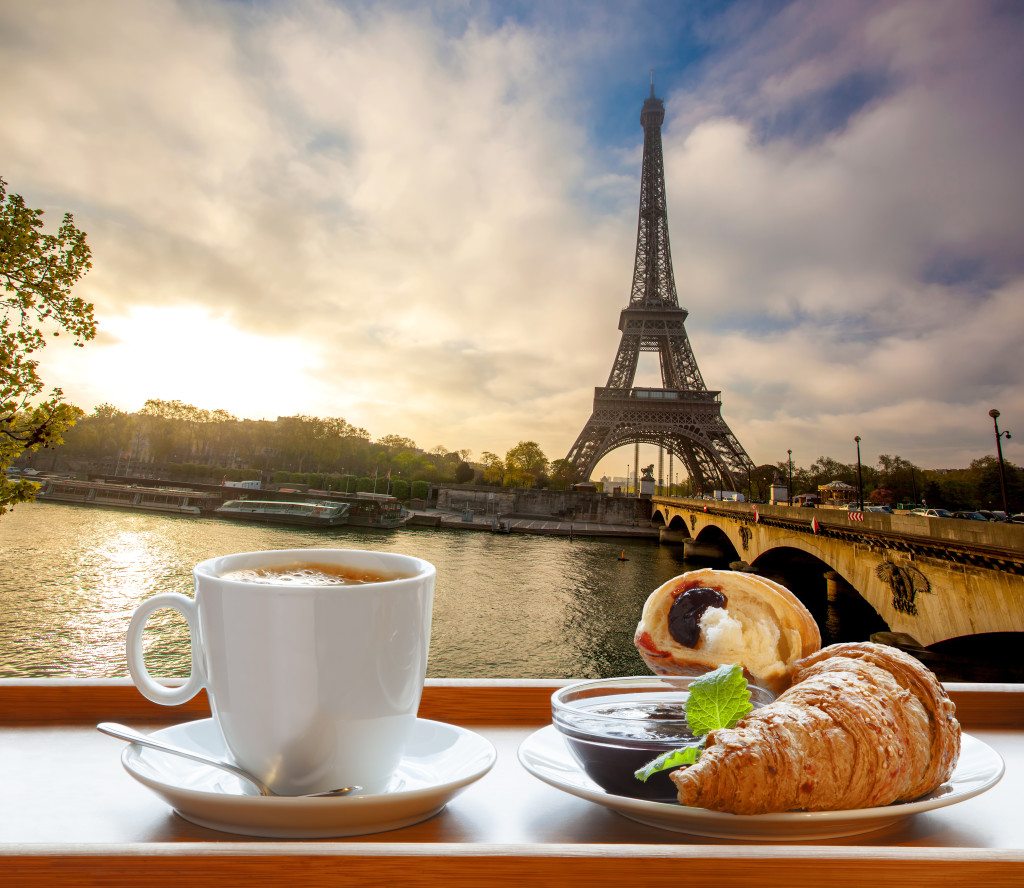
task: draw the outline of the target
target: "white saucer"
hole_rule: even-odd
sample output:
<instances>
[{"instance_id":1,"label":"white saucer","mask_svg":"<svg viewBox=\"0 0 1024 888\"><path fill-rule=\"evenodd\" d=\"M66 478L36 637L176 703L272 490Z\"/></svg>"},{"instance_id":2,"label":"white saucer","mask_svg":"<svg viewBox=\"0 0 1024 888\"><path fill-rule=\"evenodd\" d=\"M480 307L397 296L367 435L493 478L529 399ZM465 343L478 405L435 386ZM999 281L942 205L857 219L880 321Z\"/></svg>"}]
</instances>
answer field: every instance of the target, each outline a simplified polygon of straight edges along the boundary
<instances>
[{"instance_id":1,"label":"white saucer","mask_svg":"<svg viewBox=\"0 0 1024 888\"><path fill-rule=\"evenodd\" d=\"M638 822L668 830L710 837L762 841L803 841L851 836L886 827L916 813L954 804L976 796L995 785L1003 775L1004 763L999 754L985 743L967 734L962 735L961 755L951 779L923 799L881 807L844 811L800 812L754 815L736 815L669 803L630 798L608 793L591 780L575 760L560 733L550 725L529 736L519 747L519 760L530 773L556 788L604 806Z\"/></svg>"},{"instance_id":2,"label":"white saucer","mask_svg":"<svg viewBox=\"0 0 1024 888\"><path fill-rule=\"evenodd\" d=\"M162 797L182 818L211 829L254 836L281 838L322 838L361 835L400 828L422 821L439 812L457 793L489 771L497 757L491 742L469 730L440 722L418 719L406 753L386 792L329 798L261 797L251 785L227 772L130 743L122 752L122 763L130 775ZM220 731L211 718L182 724L154 732L153 736L176 745L231 761Z\"/></svg>"}]
</instances>

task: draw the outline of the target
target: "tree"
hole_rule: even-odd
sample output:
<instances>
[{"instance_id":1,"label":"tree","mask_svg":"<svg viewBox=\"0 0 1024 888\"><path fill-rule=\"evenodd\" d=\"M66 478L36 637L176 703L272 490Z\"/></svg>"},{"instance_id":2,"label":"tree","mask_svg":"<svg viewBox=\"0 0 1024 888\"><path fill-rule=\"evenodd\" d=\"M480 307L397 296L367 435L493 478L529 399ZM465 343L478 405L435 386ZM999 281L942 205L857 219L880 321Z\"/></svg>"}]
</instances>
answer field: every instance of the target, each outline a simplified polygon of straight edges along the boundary
<instances>
[{"instance_id":1,"label":"tree","mask_svg":"<svg viewBox=\"0 0 1024 888\"><path fill-rule=\"evenodd\" d=\"M765 503L770 499L771 485L775 478L779 477L777 465L763 464L749 471L750 483L750 497L754 502Z\"/></svg>"},{"instance_id":2,"label":"tree","mask_svg":"<svg viewBox=\"0 0 1024 888\"><path fill-rule=\"evenodd\" d=\"M481 461L484 467L483 474L483 481L488 484L500 485L503 484L505 475L505 466L504 461L500 457L493 453L488 451L484 451L481 456Z\"/></svg>"},{"instance_id":3,"label":"tree","mask_svg":"<svg viewBox=\"0 0 1024 888\"><path fill-rule=\"evenodd\" d=\"M901 502L917 502L920 497L919 483L922 483L922 471L912 463L898 455L894 456L882 454L878 457L878 468L879 484L892 491L896 501Z\"/></svg>"},{"instance_id":4,"label":"tree","mask_svg":"<svg viewBox=\"0 0 1024 888\"><path fill-rule=\"evenodd\" d=\"M528 441L522 441L508 451L505 458L505 486L530 487L536 485L541 476L546 476L549 461L536 442Z\"/></svg>"},{"instance_id":5,"label":"tree","mask_svg":"<svg viewBox=\"0 0 1024 888\"><path fill-rule=\"evenodd\" d=\"M84 412L64 402L62 389L53 387L48 396L38 399L45 386L37 373L38 361L32 356L46 345L46 335L70 334L79 348L96 335L92 304L72 295L72 288L91 266L91 252L84 233L75 227L71 213L65 214L56 234L43 233L42 210L28 208L20 194L7 195L7 183L0 177L0 512L34 497L35 485L25 481L9 482L3 473L21 453L61 444L63 434Z\"/></svg>"},{"instance_id":6,"label":"tree","mask_svg":"<svg viewBox=\"0 0 1024 888\"><path fill-rule=\"evenodd\" d=\"M455 480L459 483L466 483L473 480L475 472L470 464L462 460L455 469Z\"/></svg>"},{"instance_id":7,"label":"tree","mask_svg":"<svg viewBox=\"0 0 1024 888\"><path fill-rule=\"evenodd\" d=\"M564 458L553 460L550 465L550 484L553 489L558 490L565 490L569 488L579 480L579 474L574 464Z\"/></svg>"},{"instance_id":8,"label":"tree","mask_svg":"<svg viewBox=\"0 0 1024 888\"><path fill-rule=\"evenodd\" d=\"M892 490L884 487L879 487L872 491L868 499L870 503L878 505L892 505L895 501L895 495Z\"/></svg>"},{"instance_id":9,"label":"tree","mask_svg":"<svg viewBox=\"0 0 1024 888\"><path fill-rule=\"evenodd\" d=\"M393 434L388 434L379 439L377 443L386 448L393 451L410 450L417 450L416 445L414 441L406 437Z\"/></svg>"}]
</instances>

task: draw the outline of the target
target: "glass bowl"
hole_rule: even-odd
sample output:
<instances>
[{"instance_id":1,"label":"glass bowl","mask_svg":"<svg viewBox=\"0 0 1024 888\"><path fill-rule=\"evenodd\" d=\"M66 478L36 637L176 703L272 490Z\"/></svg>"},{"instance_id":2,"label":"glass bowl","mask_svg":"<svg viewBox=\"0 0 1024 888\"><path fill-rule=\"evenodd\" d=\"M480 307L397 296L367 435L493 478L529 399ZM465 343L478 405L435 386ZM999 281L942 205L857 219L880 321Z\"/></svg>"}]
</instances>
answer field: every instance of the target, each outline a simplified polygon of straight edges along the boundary
<instances>
[{"instance_id":1,"label":"glass bowl","mask_svg":"<svg viewBox=\"0 0 1024 888\"><path fill-rule=\"evenodd\" d=\"M652 675L581 681L560 689L552 695L552 717L554 726L564 737L573 756L591 779L608 792L618 795L652 800L675 802L676 790L666 771L657 773L644 782L636 780L634 772L662 753L694 740L685 717L685 706L690 686L699 676L656 676ZM774 700L774 695L765 688L750 683L751 702L756 709Z\"/></svg>"}]
</instances>

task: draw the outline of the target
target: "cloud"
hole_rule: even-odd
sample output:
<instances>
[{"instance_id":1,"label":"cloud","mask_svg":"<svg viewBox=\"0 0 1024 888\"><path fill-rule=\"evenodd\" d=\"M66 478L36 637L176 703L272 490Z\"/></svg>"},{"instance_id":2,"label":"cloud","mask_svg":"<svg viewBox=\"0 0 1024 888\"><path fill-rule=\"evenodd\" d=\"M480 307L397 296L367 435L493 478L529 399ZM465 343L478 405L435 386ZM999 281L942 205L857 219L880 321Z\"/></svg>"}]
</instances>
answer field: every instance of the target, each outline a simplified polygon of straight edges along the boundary
<instances>
[{"instance_id":1,"label":"cloud","mask_svg":"<svg viewBox=\"0 0 1024 888\"><path fill-rule=\"evenodd\" d=\"M1024 151L1024 119L1010 84L1022 82L1024 61L1017 52L1022 20L1004 21L983 7L960 4L795 4L709 65L704 84L691 95L671 97L670 107L679 111L665 143L673 248L681 300L691 311L689 330L706 380L724 393L724 414L754 457L791 448L804 461L822 453L841 453L848 437L871 430L878 452L899 451L932 465L961 464L991 450L985 415L994 402L1019 415L1021 372L1024 182L1016 171ZM869 71L886 71L885 86L837 125L817 134L773 132L771 125L793 104L815 105L833 86Z\"/></svg>"},{"instance_id":2,"label":"cloud","mask_svg":"<svg viewBox=\"0 0 1024 888\"><path fill-rule=\"evenodd\" d=\"M722 389L726 420L757 462L773 461L790 446L801 460L843 451L857 432L868 446L940 466L989 452L986 409L998 405L1009 423L1021 412L1020 316L1024 222L1024 120L1013 86L1022 81L1021 18L996 5L948 2L735 4L722 14L693 13L655 35L653 22L613 3L595 8L580 24L540 3L521 6L326 3L207 4L166 2L16 4L0 9L0 48L8 62L0 93L10 125L0 135L0 151L11 188L56 216L70 208L91 239L96 265L81 287L110 334L73 354L51 346L44 369L75 399L138 408L140 379L153 387L145 397L225 399L200 405L265 416L301 412L343 416L375 434L400 433L423 443L503 452L520 439L538 440L551 457L564 455L590 413L594 385L604 384L620 336L615 326L631 280L642 135L635 121L643 95L621 97L647 42L668 53L666 33L689 53L668 93L664 143L673 257L694 350L710 388ZM186 387L171 366L134 366L165 347L168 314L191 308L239 332L237 388ZM245 380L264 370L273 341L301 345L283 374L290 384L247 391Z\"/></svg>"}]
</instances>

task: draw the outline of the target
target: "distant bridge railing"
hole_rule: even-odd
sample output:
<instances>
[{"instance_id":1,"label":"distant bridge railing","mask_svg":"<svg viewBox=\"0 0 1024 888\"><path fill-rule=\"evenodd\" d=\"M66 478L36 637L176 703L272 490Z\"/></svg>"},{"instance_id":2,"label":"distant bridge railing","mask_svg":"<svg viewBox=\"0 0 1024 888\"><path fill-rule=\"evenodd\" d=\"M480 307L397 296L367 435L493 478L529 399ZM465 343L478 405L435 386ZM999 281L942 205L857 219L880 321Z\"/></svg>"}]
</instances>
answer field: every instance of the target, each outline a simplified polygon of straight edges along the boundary
<instances>
[{"instance_id":1,"label":"distant bridge railing","mask_svg":"<svg viewBox=\"0 0 1024 888\"><path fill-rule=\"evenodd\" d=\"M1024 525L930 517L900 512L889 513L875 512L861 513L858 520L845 510L824 507L810 508L703 500L655 495L652 499L652 511L661 511L667 525L672 519L664 513L672 511L699 513L745 523L754 522L803 534L811 534L855 543L883 545L888 548L953 562L1024 574ZM817 533L811 526L816 519Z\"/></svg>"}]
</instances>

